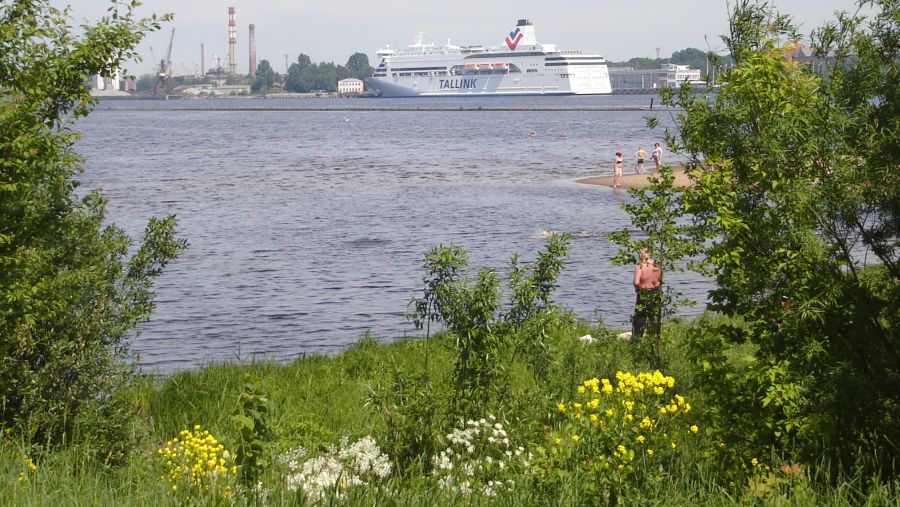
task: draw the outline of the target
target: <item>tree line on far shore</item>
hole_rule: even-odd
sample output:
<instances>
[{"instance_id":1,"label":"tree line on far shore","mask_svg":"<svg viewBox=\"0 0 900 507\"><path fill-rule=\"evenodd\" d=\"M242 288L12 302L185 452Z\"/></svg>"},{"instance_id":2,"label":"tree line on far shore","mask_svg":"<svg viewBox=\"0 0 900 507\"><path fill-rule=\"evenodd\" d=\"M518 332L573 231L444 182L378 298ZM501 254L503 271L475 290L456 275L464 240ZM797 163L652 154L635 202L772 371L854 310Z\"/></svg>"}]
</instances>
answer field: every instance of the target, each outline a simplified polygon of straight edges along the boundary
<instances>
[{"instance_id":1,"label":"tree line on far shore","mask_svg":"<svg viewBox=\"0 0 900 507\"><path fill-rule=\"evenodd\" d=\"M372 75L373 69L369 63L368 56L363 53L357 52L350 56L345 65L337 65L333 62L327 62L313 63L308 55L301 53L295 62L288 67L287 75L283 77L275 73L267 60L262 60L257 69L256 76L251 89L255 94L280 83L283 90L288 92L303 93L318 91L332 92L336 91L338 81L349 78L363 79Z\"/></svg>"}]
</instances>

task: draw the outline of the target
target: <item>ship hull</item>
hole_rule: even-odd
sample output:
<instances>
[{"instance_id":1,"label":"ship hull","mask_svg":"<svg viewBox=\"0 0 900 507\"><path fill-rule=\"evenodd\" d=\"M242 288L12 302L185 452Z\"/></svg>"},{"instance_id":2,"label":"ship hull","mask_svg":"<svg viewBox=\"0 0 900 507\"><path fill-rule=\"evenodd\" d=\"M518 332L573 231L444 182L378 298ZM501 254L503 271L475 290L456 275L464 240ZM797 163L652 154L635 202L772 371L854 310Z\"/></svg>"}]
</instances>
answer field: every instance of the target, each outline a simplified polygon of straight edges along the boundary
<instances>
[{"instance_id":1,"label":"ship hull","mask_svg":"<svg viewBox=\"0 0 900 507\"><path fill-rule=\"evenodd\" d=\"M470 77L436 76L370 77L365 80L369 86L378 90L380 96L389 98L427 96L446 96L455 97L497 95L503 96L522 95L596 95L612 93L605 66L596 72L602 76L583 83L572 83L563 79L556 80L548 79L529 79L525 76L517 77L511 75Z\"/></svg>"}]
</instances>

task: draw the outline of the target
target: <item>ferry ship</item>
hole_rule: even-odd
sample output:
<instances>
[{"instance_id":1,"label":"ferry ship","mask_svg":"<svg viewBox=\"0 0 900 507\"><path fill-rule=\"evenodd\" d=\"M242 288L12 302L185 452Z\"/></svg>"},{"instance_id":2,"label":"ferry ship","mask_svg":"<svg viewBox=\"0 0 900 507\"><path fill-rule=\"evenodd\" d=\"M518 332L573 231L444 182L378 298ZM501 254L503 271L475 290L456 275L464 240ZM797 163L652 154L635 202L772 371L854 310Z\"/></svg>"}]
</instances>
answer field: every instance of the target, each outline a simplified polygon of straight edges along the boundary
<instances>
[{"instance_id":1,"label":"ferry ship","mask_svg":"<svg viewBox=\"0 0 900 507\"><path fill-rule=\"evenodd\" d=\"M372 76L365 80L370 86L377 89L382 97L506 95L548 95L603 94L612 93L606 60L601 55L571 51L561 51L555 44L541 44L537 42L533 24L525 19L519 19L516 28L507 34L503 45L496 47L423 44L423 33L418 34L413 44L402 50L386 48L378 50L376 54L379 63Z\"/></svg>"}]
</instances>

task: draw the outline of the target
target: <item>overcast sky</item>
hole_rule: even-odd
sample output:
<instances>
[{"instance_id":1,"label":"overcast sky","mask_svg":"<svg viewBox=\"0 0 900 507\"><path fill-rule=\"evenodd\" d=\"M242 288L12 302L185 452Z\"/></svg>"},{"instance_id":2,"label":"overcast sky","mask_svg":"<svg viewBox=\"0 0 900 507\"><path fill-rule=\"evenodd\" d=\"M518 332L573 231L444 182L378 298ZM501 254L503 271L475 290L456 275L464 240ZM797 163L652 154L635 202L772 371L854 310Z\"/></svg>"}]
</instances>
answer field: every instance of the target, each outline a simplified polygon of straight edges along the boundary
<instances>
[{"instance_id":1,"label":"overcast sky","mask_svg":"<svg viewBox=\"0 0 900 507\"><path fill-rule=\"evenodd\" d=\"M497 46L520 18L527 18L534 24L538 41L557 44L562 50L581 50L598 52L610 60L619 61L637 56L655 57L657 47L662 58L668 57L674 51L690 47L720 49L722 45L719 36L727 31L727 0L569 0L553 2L545 0L520 0L516 2L485 0L426 1L420 0L317 1L283 0L145 0L139 11L143 15L173 13L175 18L158 32L150 34L138 48L145 62L128 66L129 73L141 74L152 69L151 47L157 62L166 50L172 28L175 32L172 60L177 74L192 73L201 63L200 43L205 44L206 68L212 67L214 54L219 56L224 67L228 48L228 6L236 7L238 72L246 73L248 69L248 24L255 24L258 61L267 58L277 72L285 72L285 54L292 63L301 52L309 55L313 62L330 61L343 65L353 52L367 53L373 66L375 50L385 46L400 47L411 43L418 32L425 32L425 42ZM830 18L835 10L854 10L854 0L775 0L775 4L781 12L792 15L804 35ZM74 23L101 18L111 3L106 0L51 0L57 6L71 5Z\"/></svg>"}]
</instances>

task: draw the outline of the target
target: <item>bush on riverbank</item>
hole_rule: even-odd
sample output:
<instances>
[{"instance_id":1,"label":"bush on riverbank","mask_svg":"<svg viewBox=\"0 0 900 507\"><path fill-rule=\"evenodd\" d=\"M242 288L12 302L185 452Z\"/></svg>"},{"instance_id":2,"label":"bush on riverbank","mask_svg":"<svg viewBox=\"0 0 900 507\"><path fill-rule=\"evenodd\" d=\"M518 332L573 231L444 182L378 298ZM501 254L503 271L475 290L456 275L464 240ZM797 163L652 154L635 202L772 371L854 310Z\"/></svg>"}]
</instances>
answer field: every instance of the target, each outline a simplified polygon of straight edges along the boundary
<instances>
[{"instance_id":1,"label":"bush on riverbank","mask_svg":"<svg viewBox=\"0 0 900 507\"><path fill-rule=\"evenodd\" d=\"M131 381L132 368L126 364L128 341L133 330L148 319L153 310L153 281L187 244L175 236L175 217L150 218L140 242L133 242L123 230L106 222L106 201L97 190L80 196L76 193L82 160L72 149L78 135L71 126L89 113L94 103L84 82L88 76L113 77L124 62L135 56L134 49L146 33L159 27L157 19L138 19L133 12L136 2L122 2L112 6L110 15L92 25L84 24L77 37L66 14L42 0L0 3L0 154L0 429L35 445L87 446L104 462L120 461L129 451L124 445L131 420L119 390ZM91 435L90 441L79 441L75 435Z\"/></svg>"}]
</instances>

